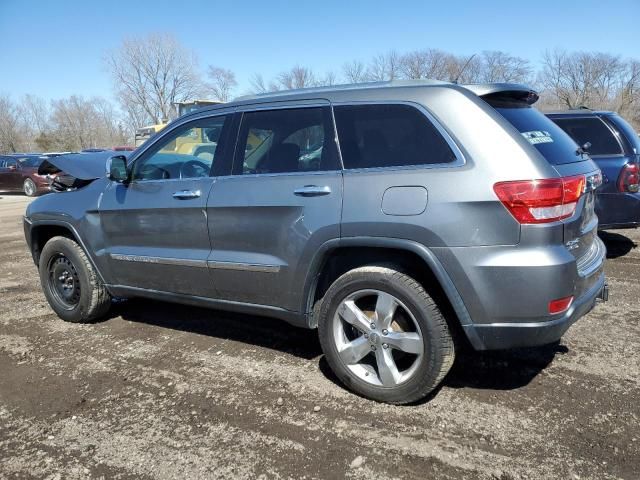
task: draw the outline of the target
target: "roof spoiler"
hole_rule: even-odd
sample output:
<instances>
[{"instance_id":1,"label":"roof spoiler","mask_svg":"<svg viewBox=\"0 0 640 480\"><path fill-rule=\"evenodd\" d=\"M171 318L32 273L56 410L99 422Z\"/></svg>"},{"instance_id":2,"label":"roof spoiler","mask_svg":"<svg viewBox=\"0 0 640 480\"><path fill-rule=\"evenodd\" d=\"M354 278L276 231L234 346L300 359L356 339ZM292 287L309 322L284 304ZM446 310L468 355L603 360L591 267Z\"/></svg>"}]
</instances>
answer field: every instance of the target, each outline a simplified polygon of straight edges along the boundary
<instances>
[{"instance_id":1,"label":"roof spoiler","mask_svg":"<svg viewBox=\"0 0 640 480\"><path fill-rule=\"evenodd\" d=\"M462 86L485 100L497 100L502 101L521 102L531 106L539 100L539 94L533 89L525 85L508 83L489 83L487 84L466 84Z\"/></svg>"}]
</instances>

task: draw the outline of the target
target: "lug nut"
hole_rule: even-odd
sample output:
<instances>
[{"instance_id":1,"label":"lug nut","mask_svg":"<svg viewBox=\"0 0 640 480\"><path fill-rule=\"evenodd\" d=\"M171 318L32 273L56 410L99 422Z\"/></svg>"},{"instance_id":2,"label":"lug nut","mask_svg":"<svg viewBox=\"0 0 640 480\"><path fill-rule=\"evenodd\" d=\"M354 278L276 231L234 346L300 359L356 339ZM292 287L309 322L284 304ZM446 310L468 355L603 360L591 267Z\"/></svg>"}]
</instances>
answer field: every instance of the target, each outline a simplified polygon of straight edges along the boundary
<instances>
[{"instance_id":1,"label":"lug nut","mask_svg":"<svg viewBox=\"0 0 640 480\"><path fill-rule=\"evenodd\" d=\"M371 323L370 325L371 329L375 329L376 327L375 323Z\"/></svg>"},{"instance_id":2,"label":"lug nut","mask_svg":"<svg viewBox=\"0 0 640 480\"><path fill-rule=\"evenodd\" d=\"M375 345L371 345L371 350L374 351L376 350L376 346Z\"/></svg>"},{"instance_id":3,"label":"lug nut","mask_svg":"<svg viewBox=\"0 0 640 480\"><path fill-rule=\"evenodd\" d=\"M384 345L382 345L384 349L388 349L388 344L384 343L382 344Z\"/></svg>"},{"instance_id":4,"label":"lug nut","mask_svg":"<svg viewBox=\"0 0 640 480\"><path fill-rule=\"evenodd\" d=\"M384 329L382 330L382 334L386 336L388 334L388 330Z\"/></svg>"},{"instance_id":5,"label":"lug nut","mask_svg":"<svg viewBox=\"0 0 640 480\"><path fill-rule=\"evenodd\" d=\"M369 338L369 334L367 333L365 333L364 336L365 339L368 339Z\"/></svg>"}]
</instances>

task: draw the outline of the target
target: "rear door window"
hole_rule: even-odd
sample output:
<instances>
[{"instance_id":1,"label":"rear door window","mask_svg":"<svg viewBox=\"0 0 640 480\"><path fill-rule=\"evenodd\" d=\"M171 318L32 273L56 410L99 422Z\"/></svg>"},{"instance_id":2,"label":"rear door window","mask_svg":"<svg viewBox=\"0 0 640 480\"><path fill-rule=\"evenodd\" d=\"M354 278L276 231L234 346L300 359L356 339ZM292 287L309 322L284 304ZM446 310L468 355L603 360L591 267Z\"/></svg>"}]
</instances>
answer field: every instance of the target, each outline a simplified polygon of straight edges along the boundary
<instances>
[{"instance_id":1,"label":"rear door window","mask_svg":"<svg viewBox=\"0 0 640 480\"><path fill-rule=\"evenodd\" d=\"M540 152L551 165L558 165L582 161L586 159L578 151L578 146L561 128L543 114L533 107L520 103L509 103L505 102L494 105L494 108L518 130L524 138Z\"/></svg>"},{"instance_id":2,"label":"rear door window","mask_svg":"<svg viewBox=\"0 0 640 480\"><path fill-rule=\"evenodd\" d=\"M333 107L344 166L347 169L421 165L450 163L456 160L456 156L442 135L423 113L414 107L407 105L377 104L379 105L351 105Z\"/></svg>"},{"instance_id":3,"label":"rear door window","mask_svg":"<svg viewBox=\"0 0 640 480\"><path fill-rule=\"evenodd\" d=\"M555 118L552 120L579 144L582 146L588 142L592 145L588 149L589 154L595 156L611 156L623 154L622 147L611 130L599 117L591 116L593 117L573 118Z\"/></svg>"},{"instance_id":4,"label":"rear door window","mask_svg":"<svg viewBox=\"0 0 640 480\"><path fill-rule=\"evenodd\" d=\"M310 107L306 108L283 109L248 112L243 115L239 138L234 173L243 175L326 171L339 169L339 165L329 107Z\"/></svg>"}]
</instances>

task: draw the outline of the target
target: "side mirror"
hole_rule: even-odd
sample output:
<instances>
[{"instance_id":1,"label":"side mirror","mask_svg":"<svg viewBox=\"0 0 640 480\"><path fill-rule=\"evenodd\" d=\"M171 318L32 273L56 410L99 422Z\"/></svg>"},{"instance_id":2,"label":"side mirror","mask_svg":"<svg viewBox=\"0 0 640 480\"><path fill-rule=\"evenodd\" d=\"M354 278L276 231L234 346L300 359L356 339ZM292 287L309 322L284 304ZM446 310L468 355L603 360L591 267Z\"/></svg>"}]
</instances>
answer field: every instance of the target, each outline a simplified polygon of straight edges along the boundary
<instances>
[{"instance_id":1,"label":"side mirror","mask_svg":"<svg viewBox=\"0 0 640 480\"><path fill-rule=\"evenodd\" d=\"M120 183L127 183L129 179L128 175L127 166L127 160L125 156L121 155L116 155L118 156L113 156L107 159L106 165L107 177L111 180Z\"/></svg>"}]
</instances>

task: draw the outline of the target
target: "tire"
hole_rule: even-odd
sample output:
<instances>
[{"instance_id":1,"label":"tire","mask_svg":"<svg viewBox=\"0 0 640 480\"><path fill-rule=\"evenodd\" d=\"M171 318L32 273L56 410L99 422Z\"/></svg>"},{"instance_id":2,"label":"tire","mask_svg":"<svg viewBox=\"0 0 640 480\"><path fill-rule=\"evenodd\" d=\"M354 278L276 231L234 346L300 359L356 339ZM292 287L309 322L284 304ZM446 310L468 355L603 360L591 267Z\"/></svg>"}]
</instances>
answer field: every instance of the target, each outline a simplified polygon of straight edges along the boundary
<instances>
[{"instance_id":1,"label":"tire","mask_svg":"<svg viewBox=\"0 0 640 480\"><path fill-rule=\"evenodd\" d=\"M49 305L62 320L75 323L85 323L99 319L107 314L111 304L111 297L100 280L96 271L83 250L75 241L65 237L57 236L49 240L45 245L41 253L39 261L39 272L42 288Z\"/></svg>"},{"instance_id":2,"label":"tire","mask_svg":"<svg viewBox=\"0 0 640 480\"><path fill-rule=\"evenodd\" d=\"M37 187L35 183L30 178L26 178L23 183L23 191L27 197L33 197L37 195Z\"/></svg>"},{"instance_id":3,"label":"tire","mask_svg":"<svg viewBox=\"0 0 640 480\"><path fill-rule=\"evenodd\" d=\"M445 319L433 300L421 285L413 278L399 271L383 266L366 266L349 271L337 279L327 291L320 306L318 327L321 346L331 369L346 387L358 394L377 401L395 404L413 403L425 397L439 385L452 366L455 356L454 343Z\"/></svg>"}]
</instances>

